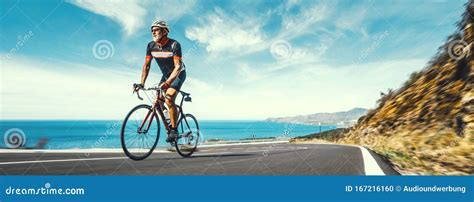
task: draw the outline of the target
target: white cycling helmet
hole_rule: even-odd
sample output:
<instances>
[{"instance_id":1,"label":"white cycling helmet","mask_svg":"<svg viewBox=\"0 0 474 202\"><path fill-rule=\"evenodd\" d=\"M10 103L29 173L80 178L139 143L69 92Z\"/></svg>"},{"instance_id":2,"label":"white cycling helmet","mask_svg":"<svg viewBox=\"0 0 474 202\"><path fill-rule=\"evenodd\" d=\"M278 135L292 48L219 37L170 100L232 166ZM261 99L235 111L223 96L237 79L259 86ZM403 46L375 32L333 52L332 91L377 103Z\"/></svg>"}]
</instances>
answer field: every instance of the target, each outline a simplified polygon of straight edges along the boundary
<instances>
[{"instance_id":1,"label":"white cycling helmet","mask_svg":"<svg viewBox=\"0 0 474 202\"><path fill-rule=\"evenodd\" d=\"M153 29L151 28L156 27L165 28L169 34L169 28L166 22L162 20L157 20L152 23L150 28Z\"/></svg>"}]
</instances>

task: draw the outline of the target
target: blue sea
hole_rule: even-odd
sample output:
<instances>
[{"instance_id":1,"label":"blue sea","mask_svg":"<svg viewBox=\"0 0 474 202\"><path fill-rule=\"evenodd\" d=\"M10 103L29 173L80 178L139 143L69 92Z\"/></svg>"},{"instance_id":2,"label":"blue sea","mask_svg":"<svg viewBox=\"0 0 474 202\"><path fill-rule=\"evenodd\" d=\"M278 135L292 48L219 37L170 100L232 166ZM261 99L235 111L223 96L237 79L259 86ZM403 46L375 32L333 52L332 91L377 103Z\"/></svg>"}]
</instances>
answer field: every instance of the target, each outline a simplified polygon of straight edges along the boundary
<instances>
[{"instance_id":1,"label":"blue sea","mask_svg":"<svg viewBox=\"0 0 474 202\"><path fill-rule=\"evenodd\" d=\"M5 138L9 130L21 130L24 135L26 140L25 147L35 147L40 140L47 140L45 148L50 149L82 149L105 148L121 148L120 139L120 133L122 120L65 120L23 121L4 120L0 122L0 130L2 137L0 144L1 149L6 147ZM226 140L239 140L254 137L258 138L269 137L282 137L284 136L293 137L305 135L317 132L330 130L336 128L335 126L321 126L294 124L269 122L267 121L212 121L200 121L201 140L209 140L213 139ZM159 146L165 146L165 140L164 129L162 127L159 142Z\"/></svg>"}]
</instances>

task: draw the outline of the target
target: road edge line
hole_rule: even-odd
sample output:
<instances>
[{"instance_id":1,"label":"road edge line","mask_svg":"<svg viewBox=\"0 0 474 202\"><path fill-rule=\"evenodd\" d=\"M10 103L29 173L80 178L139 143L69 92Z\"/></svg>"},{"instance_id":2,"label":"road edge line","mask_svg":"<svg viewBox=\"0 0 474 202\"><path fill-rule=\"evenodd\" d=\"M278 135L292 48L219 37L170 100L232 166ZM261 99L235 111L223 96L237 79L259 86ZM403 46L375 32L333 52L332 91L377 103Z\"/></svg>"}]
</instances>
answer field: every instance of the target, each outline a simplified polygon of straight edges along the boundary
<instances>
[{"instance_id":1,"label":"road edge line","mask_svg":"<svg viewBox=\"0 0 474 202\"><path fill-rule=\"evenodd\" d=\"M371 155L367 148L360 146L357 145L361 151L363 159L365 174L368 175L385 175L385 174L378 164L374 157Z\"/></svg>"}]
</instances>

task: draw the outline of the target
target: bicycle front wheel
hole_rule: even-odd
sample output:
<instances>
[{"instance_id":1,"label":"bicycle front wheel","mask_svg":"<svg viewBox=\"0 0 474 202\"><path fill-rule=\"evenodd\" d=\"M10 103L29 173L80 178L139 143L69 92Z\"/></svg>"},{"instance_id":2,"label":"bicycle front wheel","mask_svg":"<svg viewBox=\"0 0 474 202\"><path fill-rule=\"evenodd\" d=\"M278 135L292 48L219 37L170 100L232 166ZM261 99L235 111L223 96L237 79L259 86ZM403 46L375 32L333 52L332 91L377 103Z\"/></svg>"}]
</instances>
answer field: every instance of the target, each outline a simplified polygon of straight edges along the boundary
<instances>
[{"instance_id":1,"label":"bicycle front wheel","mask_svg":"<svg viewBox=\"0 0 474 202\"><path fill-rule=\"evenodd\" d=\"M147 105L138 105L129 112L124 121L122 125L121 134L121 142L124 153L132 160L142 160L146 158L151 155L157 144L159 139L160 127L159 120L157 114L153 110L151 106Z\"/></svg>"},{"instance_id":2,"label":"bicycle front wheel","mask_svg":"<svg viewBox=\"0 0 474 202\"><path fill-rule=\"evenodd\" d=\"M200 138L199 126L197 120L194 116L190 114L186 114L179 122L177 126L178 131L179 135L176 139L175 144L176 149L179 154L184 157L188 157L191 156L196 149L199 142Z\"/></svg>"}]
</instances>

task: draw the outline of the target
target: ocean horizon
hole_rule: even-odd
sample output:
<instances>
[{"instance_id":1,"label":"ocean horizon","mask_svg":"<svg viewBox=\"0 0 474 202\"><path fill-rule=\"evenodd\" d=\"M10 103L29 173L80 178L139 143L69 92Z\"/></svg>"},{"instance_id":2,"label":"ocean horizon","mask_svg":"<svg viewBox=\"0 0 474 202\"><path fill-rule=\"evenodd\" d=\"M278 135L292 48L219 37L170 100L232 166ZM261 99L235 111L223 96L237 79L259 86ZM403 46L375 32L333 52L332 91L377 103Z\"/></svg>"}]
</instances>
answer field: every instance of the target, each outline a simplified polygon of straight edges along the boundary
<instances>
[{"instance_id":1,"label":"ocean horizon","mask_svg":"<svg viewBox=\"0 0 474 202\"><path fill-rule=\"evenodd\" d=\"M35 148L39 141L43 141L45 149L88 149L111 148L121 148L120 139L120 132L123 120L0 120L0 130L3 135L3 141L0 142L0 148L8 148L6 143L9 130L20 130L24 135L26 141L23 147L30 148ZM201 137L200 143L211 140L224 140L228 141L252 138L281 137L295 137L323 131L331 130L336 128L336 126L321 125L323 126L286 123L280 123L261 120L203 120L199 122ZM158 146L162 147L168 145L165 141L165 134L164 129L162 126Z\"/></svg>"}]
</instances>

